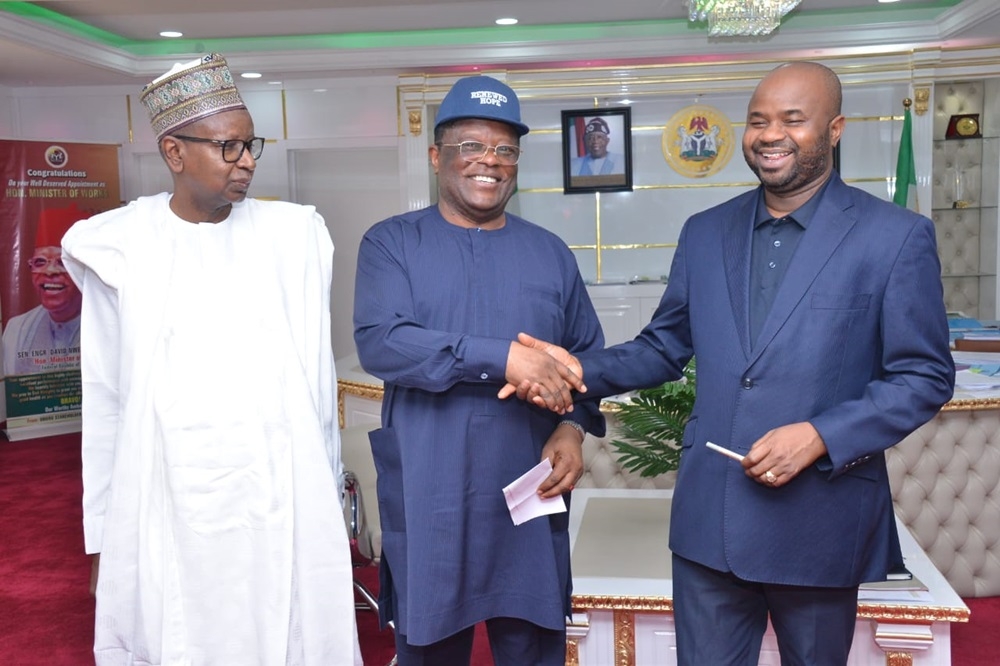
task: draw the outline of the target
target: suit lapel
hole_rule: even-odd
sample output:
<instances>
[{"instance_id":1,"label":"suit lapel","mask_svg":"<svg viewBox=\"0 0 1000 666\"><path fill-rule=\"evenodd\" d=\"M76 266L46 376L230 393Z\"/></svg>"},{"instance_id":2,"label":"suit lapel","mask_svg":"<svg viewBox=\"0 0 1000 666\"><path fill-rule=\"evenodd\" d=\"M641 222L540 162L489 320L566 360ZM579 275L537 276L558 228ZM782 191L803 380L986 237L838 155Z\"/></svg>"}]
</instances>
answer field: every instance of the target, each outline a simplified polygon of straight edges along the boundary
<instances>
[{"instance_id":1,"label":"suit lapel","mask_svg":"<svg viewBox=\"0 0 1000 666\"><path fill-rule=\"evenodd\" d=\"M746 358L750 357L751 347L749 336L749 292L751 244L758 195L745 197L744 201L738 205L733 214L724 224L723 235L723 259L732 311L741 346Z\"/></svg>"},{"instance_id":2,"label":"suit lapel","mask_svg":"<svg viewBox=\"0 0 1000 666\"><path fill-rule=\"evenodd\" d=\"M777 293L771 310L763 324L751 362L755 361L781 328L801 301L817 276L858 220L849 188L833 173L832 179L811 221L798 246Z\"/></svg>"}]
</instances>

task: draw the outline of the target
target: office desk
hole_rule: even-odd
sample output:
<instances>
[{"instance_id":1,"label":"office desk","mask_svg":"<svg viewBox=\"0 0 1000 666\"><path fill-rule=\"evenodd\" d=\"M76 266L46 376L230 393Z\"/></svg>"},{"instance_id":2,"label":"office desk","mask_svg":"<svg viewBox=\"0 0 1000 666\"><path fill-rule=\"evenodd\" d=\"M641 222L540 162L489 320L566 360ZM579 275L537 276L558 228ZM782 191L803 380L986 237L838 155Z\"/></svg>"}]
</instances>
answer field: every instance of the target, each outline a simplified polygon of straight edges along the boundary
<instances>
[{"instance_id":1,"label":"office desk","mask_svg":"<svg viewBox=\"0 0 1000 666\"><path fill-rule=\"evenodd\" d=\"M573 492L570 526L574 589L572 622L568 629L567 666L672 666L676 664L670 560L667 544L671 490L584 489ZM860 591L856 632L848 666L910 666L951 665L950 623L968 621L968 609L897 518L905 562L916 577L926 585L928 591ZM760 665L780 666L775 637L769 626L761 651Z\"/></svg>"}]
</instances>

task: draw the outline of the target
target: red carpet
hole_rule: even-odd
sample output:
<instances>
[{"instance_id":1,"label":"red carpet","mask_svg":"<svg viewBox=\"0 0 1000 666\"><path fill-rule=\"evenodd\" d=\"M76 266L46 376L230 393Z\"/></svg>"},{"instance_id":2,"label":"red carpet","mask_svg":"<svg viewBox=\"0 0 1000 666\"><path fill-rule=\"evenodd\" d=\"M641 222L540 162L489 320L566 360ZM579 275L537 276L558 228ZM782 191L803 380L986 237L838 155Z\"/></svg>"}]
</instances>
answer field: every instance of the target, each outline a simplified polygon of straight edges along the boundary
<instances>
[{"instance_id":1,"label":"red carpet","mask_svg":"<svg viewBox=\"0 0 1000 666\"><path fill-rule=\"evenodd\" d=\"M94 663L92 655L94 606L88 591L90 559L84 553L82 530L80 446L79 434L16 442L0 441L0 610L0 666L85 666ZM380 632L374 612L358 612L359 637L366 666L386 666L395 654L392 632ZM473 666L492 666L485 633L479 628L474 646ZM369 588L377 591L377 571L373 568L360 573Z\"/></svg>"},{"instance_id":2,"label":"red carpet","mask_svg":"<svg viewBox=\"0 0 1000 666\"><path fill-rule=\"evenodd\" d=\"M0 666L86 666L92 663L93 601L88 593L89 559L83 554L79 444L79 434L18 442L0 442ZM1000 665L1000 596L966 600L973 614L969 624L952 624L953 666ZM358 612L359 633L366 666L386 666L394 652L391 632L379 632L373 612ZM492 666L484 631L477 627L472 666ZM377 584L374 568L360 573L371 589Z\"/></svg>"}]
</instances>

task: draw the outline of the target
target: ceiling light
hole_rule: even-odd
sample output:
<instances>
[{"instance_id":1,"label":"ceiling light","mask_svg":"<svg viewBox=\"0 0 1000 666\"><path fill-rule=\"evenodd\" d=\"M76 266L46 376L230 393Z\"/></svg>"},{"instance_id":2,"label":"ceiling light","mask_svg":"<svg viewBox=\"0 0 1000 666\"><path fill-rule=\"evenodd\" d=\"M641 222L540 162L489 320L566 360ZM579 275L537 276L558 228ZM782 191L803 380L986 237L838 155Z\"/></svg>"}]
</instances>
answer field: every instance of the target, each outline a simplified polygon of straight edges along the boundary
<instances>
[{"instance_id":1,"label":"ceiling light","mask_svg":"<svg viewBox=\"0 0 1000 666\"><path fill-rule=\"evenodd\" d=\"M496 19L495 24L503 26L514 25L518 23L518 19L511 17L501 18Z\"/></svg>"},{"instance_id":2,"label":"ceiling light","mask_svg":"<svg viewBox=\"0 0 1000 666\"><path fill-rule=\"evenodd\" d=\"M268 81L267 83L270 85L281 85L282 83L282 81Z\"/></svg>"},{"instance_id":3,"label":"ceiling light","mask_svg":"<svg viewBox=\"0 0 1000 666\"><path fill-rule=\"evenodd\" d=\"M241 74L241 78L252 79L257 79L262 77L262 74L257 72L245 72Z\"/></svg>"},{"instance_id":4,"label":"ceiling light","mask_svg":"<svg viewBox=\"0 0 1000 666\"><path fill-rule=\"evenodd\" d=\"M769 34L778 27L782 17L798 5L802 0L687 0L690 21L708 21L709 35L716 36L755 36Z\"/></svg>"},{"instance_id":5,"label":"ceiling light","mask_svg":"<svg viewBox=\"0 0 1000 666\"><path fill-rule=\"evenodd\" d=\"M879 3L893 3L899 1L897 0L878 0Z\"/></svg>"},{"instance_id":6,"label":"ceiling light","mask_svg":"<svg viewBox=\"0 0 1000 666\"><path fill-rule=\"evenodd\" d=\"M162 37L169 38L178 38L183 36L183 33L179 31L171 31L167 30L166 31L162 31L158 34Z\"/></svg>"}]
</instances>

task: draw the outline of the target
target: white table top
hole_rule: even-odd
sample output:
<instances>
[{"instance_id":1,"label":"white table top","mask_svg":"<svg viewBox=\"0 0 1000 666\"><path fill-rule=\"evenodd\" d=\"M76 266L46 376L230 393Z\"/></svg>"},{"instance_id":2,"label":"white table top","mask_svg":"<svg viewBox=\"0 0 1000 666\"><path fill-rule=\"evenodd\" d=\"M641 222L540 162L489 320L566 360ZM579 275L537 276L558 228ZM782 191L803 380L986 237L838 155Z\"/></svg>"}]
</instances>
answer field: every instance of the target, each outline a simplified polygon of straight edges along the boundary
<instances>
[{"instance_id":1,"label":"white table top","mask_svg":"<svg viewBox=\"0 0 1000 666\"><path fill-rule=\"evenodd\" d=\"M671 598L670 557L668 546L669 512L672 490L602 489L578 489L573 492L569 527L573 573L574 596L655 597ZM893 613L908 608L917 607L935 611L931 619L967 618L968 608L919 546L910 532L897 516L897 523L905 565L928 590L860 590L860 611Z\"/></svg>"}]
</instances>

